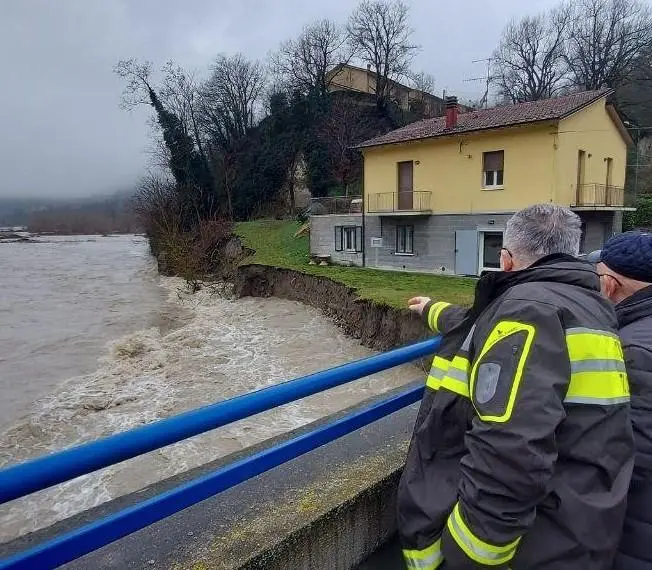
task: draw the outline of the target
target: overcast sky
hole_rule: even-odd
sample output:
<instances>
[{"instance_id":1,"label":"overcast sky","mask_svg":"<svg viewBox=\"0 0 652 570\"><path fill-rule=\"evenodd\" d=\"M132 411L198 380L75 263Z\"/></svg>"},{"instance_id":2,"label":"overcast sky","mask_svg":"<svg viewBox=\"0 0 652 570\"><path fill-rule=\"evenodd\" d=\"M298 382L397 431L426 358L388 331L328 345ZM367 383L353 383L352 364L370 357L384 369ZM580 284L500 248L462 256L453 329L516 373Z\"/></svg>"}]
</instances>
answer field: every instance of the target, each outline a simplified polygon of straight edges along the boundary
<instances>
[{"instance_id":1,"label":"overcast sky","mask_svg":"<svg viewBox=\"0 0 652 570\"><path fill-rule=\"evenodd\" d=\"M160 65L170 58L189 68L204 71L215 54L242 52L253 58L262 58L283 39L295 36L307 22L324 17L343 22L358 2L351 0L308 1L304 0L0 0L0 155L0 196L84 196L130 189L148 165L148 108L127 112L119 109L122 82L111 71L117 60L132 57L149 59ZM553 6L556 0L409 0L415 42L423 47L413 67L435 75L435 90L439 95L443 89L465 98L481 95L483 86L463 79L484 75L484 63L472 64L472 60L488 57L497 43L502 28L509 19Z\"/></svg>"}]
</instances>

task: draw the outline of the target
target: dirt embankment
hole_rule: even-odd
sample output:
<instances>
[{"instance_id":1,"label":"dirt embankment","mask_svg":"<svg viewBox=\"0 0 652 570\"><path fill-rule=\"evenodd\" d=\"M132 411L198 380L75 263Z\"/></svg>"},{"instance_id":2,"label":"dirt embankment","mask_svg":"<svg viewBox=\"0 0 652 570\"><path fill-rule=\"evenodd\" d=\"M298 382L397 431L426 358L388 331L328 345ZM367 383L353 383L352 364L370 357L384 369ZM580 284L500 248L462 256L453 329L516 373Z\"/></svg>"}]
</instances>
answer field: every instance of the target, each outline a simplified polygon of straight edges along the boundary
<instances>
[{"instance_id":1,"label":"dirt embankment","mask_svg":"<svg viewBox=\"0 0 652 570\"><path fill-rule=\"evenodd\" d=\"M357 339L366 346L378 350L386 350L424 338L431 334L420 319L406 310L400 310L359 298L354 290L328 278L304 274L296 271L253 264L240 267L235 276L235 292L237 296L267 297L272 296L298 301L320 309L345 331L350 336Z\"/></svg>"}]
</instances>

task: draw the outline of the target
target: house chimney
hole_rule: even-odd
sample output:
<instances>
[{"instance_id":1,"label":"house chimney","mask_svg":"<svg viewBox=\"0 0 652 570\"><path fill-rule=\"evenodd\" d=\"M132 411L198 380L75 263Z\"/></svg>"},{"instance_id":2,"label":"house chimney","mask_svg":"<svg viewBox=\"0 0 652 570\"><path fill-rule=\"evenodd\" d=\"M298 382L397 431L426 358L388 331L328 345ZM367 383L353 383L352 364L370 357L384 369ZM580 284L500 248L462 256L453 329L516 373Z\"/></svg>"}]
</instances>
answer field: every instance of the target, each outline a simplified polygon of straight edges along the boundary
<instances>
[{"instance_id":1,"label":"house chimney","mask_svg":"<svg viewBox=\"0 0 652 570\"><path fill-rule=\"evenodd\" d=\"M453 96L448 96L450 97L446 97L446 129L452 129L456 127L458 119L459 109L457 97Z\"/></svg>"}]
</instances>

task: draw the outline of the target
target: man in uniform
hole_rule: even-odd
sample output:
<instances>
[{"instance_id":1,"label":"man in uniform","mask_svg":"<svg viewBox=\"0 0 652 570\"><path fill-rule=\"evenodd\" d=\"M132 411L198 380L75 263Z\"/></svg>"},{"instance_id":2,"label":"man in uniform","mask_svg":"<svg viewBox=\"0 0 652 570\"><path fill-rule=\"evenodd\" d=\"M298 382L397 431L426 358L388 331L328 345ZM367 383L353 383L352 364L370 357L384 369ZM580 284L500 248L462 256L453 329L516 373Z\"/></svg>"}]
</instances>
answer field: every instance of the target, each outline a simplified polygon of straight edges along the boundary
<instances>
[{"instance_id":1,"label":"man in uniform","mask_svg":"<svg viewBox=\"0 0 652 570\"><path fill-rule=\"evenodd\" d=\"M516 213L507 223L501 255L501 271L485 274L478 283L472 309L467 310L421 297L410 300L410 308L422 314L432 330L443 335L442 348L433 362L398 492L398 527L408 568L423 570L501 569L522 570L608 570L612 566L622 527L633 460L633 439L629 413L629 390L614 311L600 293L600 279L590 265L576 259L581 235L580 219L570 210L550 204L532 206Z\"/></svg>"},{"instance_id":2,"label":"man in uniform","mask_svg":"<svg viewBox=\"0 0 652 570\"><path fill-rule=\"evenodd\" d=\"M601 277L602 291L615 305L621 341L624 353L631 391L631 411L636 448L635 464L629 492L627 510L621 543L616 557L615 570L649 570L652 566L652 337L652 233L626 232L610 239L602 250L589 255L588 260L597 263L597 270Z\"/></svg>"}]
</instances>

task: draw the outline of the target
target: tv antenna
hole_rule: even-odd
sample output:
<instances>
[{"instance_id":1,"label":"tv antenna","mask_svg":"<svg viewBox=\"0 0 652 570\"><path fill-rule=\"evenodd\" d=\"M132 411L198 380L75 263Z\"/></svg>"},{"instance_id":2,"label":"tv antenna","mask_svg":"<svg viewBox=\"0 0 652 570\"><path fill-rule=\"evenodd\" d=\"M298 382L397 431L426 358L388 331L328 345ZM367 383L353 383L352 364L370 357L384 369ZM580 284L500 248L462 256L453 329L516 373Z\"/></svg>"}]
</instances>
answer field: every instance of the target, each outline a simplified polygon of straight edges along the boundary
<instances>
[{"instance_id":1,"label":"tv antenna","mask_svg":"<svg viewBox=\"0 0 652 570\"><path fill-rule=\"evenodd\" d=\"M481 81L485 83L485 91L482 98L480 102L480 107L485 106L483 107L488 108L488 98L490 83L492 78L491 73L491 64L494 58L492 57L482 59L474 60L473 59L472 63L481 63L486 62L486 75L479 77L465 79L464 82L474 82Z\"/></svg>"}]
</instances>

